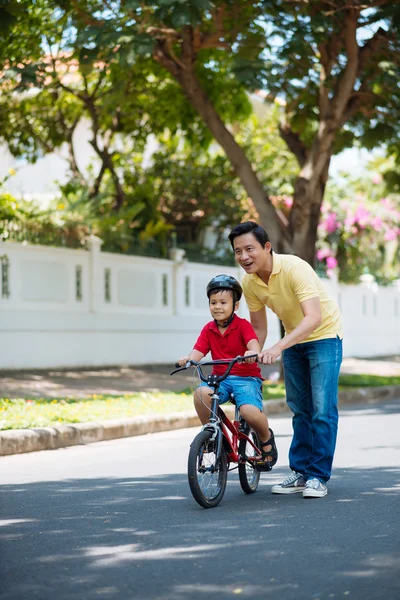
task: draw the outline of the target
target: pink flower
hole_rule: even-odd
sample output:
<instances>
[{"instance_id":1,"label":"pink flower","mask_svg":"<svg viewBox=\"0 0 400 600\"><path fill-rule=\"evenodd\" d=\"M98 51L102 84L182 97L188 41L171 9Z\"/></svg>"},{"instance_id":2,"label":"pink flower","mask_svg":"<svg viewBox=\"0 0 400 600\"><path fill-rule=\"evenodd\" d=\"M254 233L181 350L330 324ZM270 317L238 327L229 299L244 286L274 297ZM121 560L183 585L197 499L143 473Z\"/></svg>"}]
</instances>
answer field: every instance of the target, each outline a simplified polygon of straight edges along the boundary
<instances>
[{"instance_id":1,"label":"pink flower","mask_svg":"<svg viewBox=\"0 0 400 600\"><path fill-rule=\"evenodd\" d=\"M330 249L328 248L322 248L324 249L319 249L317 252L317 258L320 262L321 261L333 255Z\"/></svg>"},{"instance_id":2,"label":"pink flower","mask_svg":"<svg viewBox=\"0 0 400 600\"><path fill-rule=\"evenodd\" d=\"M336 213L331 213L327 215L325 222L325 228L328 234L334 233L338 228L338 222L336 217Z\"/></svg>"},{"instance_id":3,"label":"pink flower","mask_svg":"<svg viewBox=\"0 0 400 600\"><path fill-rule=\"evenodd\" d=\"M287 208L291 208L293 203L293 198L286 196L284 196L284 203Z\"/></svg>"},{"instance_id":4,"label":"pink flower","mask_svg":"<svg viewBox=\"0 0 400 600\"><path fill-rule=\"evenodd\" d=\"M383 198L380 200L380 204L385 208L390 210L394 208L393 207L392 203L389 199L385 198Z\"/></svg>"},{"instance_id":5,"label":"pink flower","mask_svg":"<svg viewBox=\"0 0 400 600\"><path fill-rule=\"evenodd\" d=\"M381 175L379 174L375 174L372 178L372 183L376 185L381 183L382 179Z\"/></svg>"},{"instance_id":6,"label":"pink flower","mask_svg":"<svg viewBox=\"0 0 400 600\"><path fill-rule=\"evenodd\" d=\"M335 257L331 256L329 256L326 261L327 267L330 270L332 270L336 268L338 264L338 263Z\"/></svg>"},{"instance_id":7,"label":"pink flower","mask_svg":"<svg viewBox=\"0 0 400 600\"><path fill-rule=\"evenodd\" d=\"M398 229L388 229L385 234L384 236L384 240L387 241L392 241L396 239L399 235L400 234L400 230Z\"/></svg>"},{"instance_id":8,"label":"pink flower","mask_svg":"<svg viewBox=\"0 0 400 600\"><path fill-rule=\"evenodd\" d=\"M349 212L348 210L346 219L344 221L345 228L346 230L350 230L354 224L355 220L354 214L353 216L350 211Z\"/></svg>"},{"instance_id":9,"label":"pink flower","mask_svg":"<svg viewBox=\"0 0 400 600\"><path fill-rule=\"evenodd\" d=\"M383 222L381 218L379 217L374 217L372 220L371 224L374 230L382 230L383 226Z\"/></svg>"},{"instance_id":10,"label":"pink flower","mask_svg":"<svg viewBox=\"0 0 400 600\"><path fill-rule=\"evenodd\" d=\"M369 224L370 220L370 213L363 206L359 205L357 208L354 216L355 222L359 222L358 223L361 228L365 228L365 226Z\"/></svg>"}]
</instances>

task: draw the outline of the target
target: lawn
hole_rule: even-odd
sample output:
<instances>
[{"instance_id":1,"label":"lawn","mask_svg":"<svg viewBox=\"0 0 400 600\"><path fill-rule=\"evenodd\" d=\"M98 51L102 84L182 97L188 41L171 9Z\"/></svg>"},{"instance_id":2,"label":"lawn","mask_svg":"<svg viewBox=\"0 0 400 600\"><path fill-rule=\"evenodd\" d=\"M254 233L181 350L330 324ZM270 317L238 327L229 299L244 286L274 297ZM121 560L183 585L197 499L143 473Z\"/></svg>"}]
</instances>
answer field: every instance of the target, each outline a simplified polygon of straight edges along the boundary
<instances>
[{"instance_id":1,"label":"lawn","mask_svg":"<svg viewBox=\"0 0 400 600\"><path fill-rule=\"evenodd\" d=\"M130 418L138 416L159 414L185 411L193 408L192 393L187 389L179 393L142 392L117 396L94 394L83 399L70 397L48 399L42 398L0 398L0 430L52 426L60 424ZM339 384L342 388L367 386L400 385L400 377L384 377L368 375L341 375ZM280 382L274 383L266 381L263 386L263 398L268 400L285 397L285 386Z\"/></svg>"}]
</instances>

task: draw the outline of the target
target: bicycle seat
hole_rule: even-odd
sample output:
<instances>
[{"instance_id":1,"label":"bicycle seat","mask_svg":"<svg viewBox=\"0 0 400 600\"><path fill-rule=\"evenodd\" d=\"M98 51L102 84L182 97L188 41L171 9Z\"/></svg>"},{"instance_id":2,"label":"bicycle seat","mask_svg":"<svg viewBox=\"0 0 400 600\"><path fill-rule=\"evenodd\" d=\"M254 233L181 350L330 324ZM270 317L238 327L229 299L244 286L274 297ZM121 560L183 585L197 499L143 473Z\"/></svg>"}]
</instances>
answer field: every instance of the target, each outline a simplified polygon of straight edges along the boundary
<instances>
[{"instance_id":1,"label":"bicycle seat","mask_svg":"<svg viewBox=\"0 0 400 600\"><path fill-rule=\"evenodd\" d=\"M229 397L229 401L234 405L236 406L236 401L233 393L231 393Z\"/></svg>"}]
</instances>

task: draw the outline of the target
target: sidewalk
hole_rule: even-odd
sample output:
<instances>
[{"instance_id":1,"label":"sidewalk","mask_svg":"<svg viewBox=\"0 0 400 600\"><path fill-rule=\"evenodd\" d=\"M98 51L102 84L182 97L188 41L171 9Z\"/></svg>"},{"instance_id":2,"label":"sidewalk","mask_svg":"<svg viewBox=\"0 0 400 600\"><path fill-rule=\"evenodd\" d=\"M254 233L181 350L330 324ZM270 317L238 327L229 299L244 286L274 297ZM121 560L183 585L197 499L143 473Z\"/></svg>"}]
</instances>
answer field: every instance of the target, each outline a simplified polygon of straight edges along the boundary
<instances>
[{"instance_id":1,"label":"sidewalk","mask_svg":"<svg viewBox=\"0 0 400 600\"><path fill-rule=\"evenodd\" d=\"M180 391L186 388L193 389L193 375L188 372L179 373L171 378L169 374L173 367L169 365L72 370L0 371L0 397L45 397L49 398L67 396L83 397L92 394L120 394L139 391L164 390ZM195 410L185 412L166 415L137 417L130 419L56 426L31 429L0 431L0 456L68 447L74 445L108 440L200 425ZM372 359L362 359L349 358L344 360L341 373L367 374L389 376L400 376L400 356ZM339 392L339 404L368 403L400 399L400 386L385 386L387 387L352 389ZM288 411L285 399L264 402L264 411L269 415L280 414ZM263 367L263 377L268 378L277 374L278 369L275 365L270 367ZM233 407L227 407L226 411L231 417Z\"/></svg>"},{"instance_id":2,"label":"sidewalk","mask_svg":"<svg viewBox=\"0 0 400 600\"><path fill-rule=\"evenodd\" d=\"M0 371L0 397L28 397L33 398L37 397L50 398L70 396L77 397L84 397L91 394L106 394L115 395L143 391L159 390L164 391L180 391L186 388L193 388L193 371L181 372L171 377L170 372L175 369L172 365L155 365L77 369L30 370L24 371ZM396 356L368 359L344 358L342 365L341 373L366 374L388 376L400 376L400 356ZM262 366L262 374L265 379L279 375L279 365Z\"/></svg>"}]
</instances>

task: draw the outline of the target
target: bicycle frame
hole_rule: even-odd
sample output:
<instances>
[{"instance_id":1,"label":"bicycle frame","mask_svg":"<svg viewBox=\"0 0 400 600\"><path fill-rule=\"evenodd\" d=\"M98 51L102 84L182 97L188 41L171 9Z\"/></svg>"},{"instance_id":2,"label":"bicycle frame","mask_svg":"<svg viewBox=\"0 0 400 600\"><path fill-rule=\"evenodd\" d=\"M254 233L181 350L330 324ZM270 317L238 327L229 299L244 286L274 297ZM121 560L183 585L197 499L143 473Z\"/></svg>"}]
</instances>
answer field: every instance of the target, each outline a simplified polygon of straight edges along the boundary
<instances>
[{"instance_id":1,"label":"bicycle frame","mask_svg":"<svg viewBox=\"0 0 400 600\"><path fill-rule=\"evenodd\" d=\"M230 399L235 405L235 415L232 421L219 406L220 400L219 389L221 383L229 374L234 364L249 359L250 355L233 358L199 362L192 360L188 360L185 365L173 371L171 375L192 366L196 368L200 379L207 385L200 397L204 400L208 393L212 402L204 402L210 409L209 420L195 437L190 446L188 458L188 481L191 492L197 503L204 508L211 508L217 506L223 498L226 489L229 467L232 462L238 470L239 479L242 490L247 494L253 494L257 489L260 477L260 471L264 470L264 464L261 460L262 452L258 447L259 443L257 434L242 417L232 394ZM201 369L205 365L215 365L222 364L228 365L222 376L216 373L206 376Z\"/></svg>"},{"instance_id":2,"label":"bicycle frame","mask_svg":"<svg viewBox=\"0 0 400 600\"><path fill-rule=\"evenodd\" d=\"M216 390L211 397L212 400L210 414L210 420L207 424L203 425L202 429L214 432L213 439L217 438L217 456L219 457L221 449L222 437L224 437L228 446L226 450L229 461L235 463L239 463L248 461L252 462L256 461L255 457L242 457L238 451L239 441L244 438L260 456L262 452L245 433L240 428L239 411L235 404L235 417L232 422L219 405L220 398Z\"/></svg>"},{"instance_id":3,"label":"bicycle frame","mask_svg":"<svg viewBox=\"0 0 400 600\"><path fill-rule=\"evenodd\" d=\"M235 417L233 423L227 416L221 408L219 404L220 398L218 393L219 385L229 374L234 364L250 357L239 356L234 359L230 360L225 359L213 361L205 361L201 363L190 360L185 367L181 367L171 373L171 375L190 366L194 366L197 370L202 381L208 384L208 386L214 389L211 399L210 419L208 423L202 426L202 430L207 430L213 433L213 440L217 439L217 456L219 459L222 443L222 437L226 440L228 447L226 450L229 461L234 463L255 462L256 457L244 457L240 456L238 451L239 441L244 439L251 445L258 455L262 455L261 451L252 441L240 428L239 411L235 404ZM229 365L224 375L220 376L211 374L207 378L202 371L202 365L227 364Z\"/></svg>"}]
</instances>

